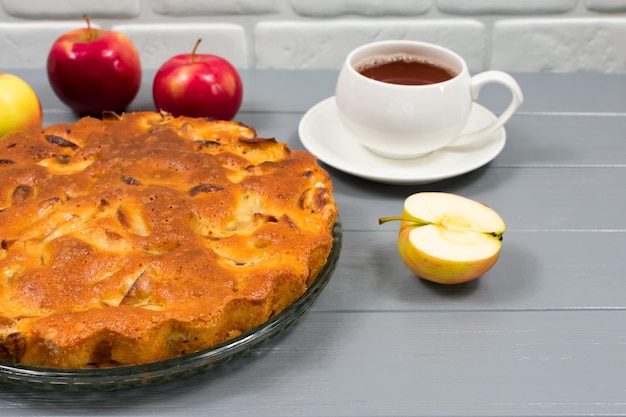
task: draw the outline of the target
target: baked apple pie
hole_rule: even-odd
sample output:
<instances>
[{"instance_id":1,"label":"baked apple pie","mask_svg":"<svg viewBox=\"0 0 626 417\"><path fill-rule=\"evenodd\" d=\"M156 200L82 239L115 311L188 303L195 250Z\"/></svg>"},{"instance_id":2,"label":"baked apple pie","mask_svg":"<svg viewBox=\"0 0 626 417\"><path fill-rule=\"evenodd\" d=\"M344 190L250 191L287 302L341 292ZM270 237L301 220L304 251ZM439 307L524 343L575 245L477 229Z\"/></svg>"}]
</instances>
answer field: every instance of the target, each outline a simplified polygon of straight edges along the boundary
<instances>
[{"instance_id":1,"label":"baked apple pie","mask_svg":"<svg viewBox=\"0 0 626 417\"><path fill-rule=\"evenodd\" d=\"M171 116L165 113L138 112L104 115L102 120L86 117L74 123L10 134L0 139L0 361L39 366L69 368L106 367L151 362L205 349L234 337L267 321L301 296L326 263L332 244L332 231L337 215L330 178L309 152L293 150L273 139L258 137L254 129L235 122Z\"/></svg>"}]
</instances>

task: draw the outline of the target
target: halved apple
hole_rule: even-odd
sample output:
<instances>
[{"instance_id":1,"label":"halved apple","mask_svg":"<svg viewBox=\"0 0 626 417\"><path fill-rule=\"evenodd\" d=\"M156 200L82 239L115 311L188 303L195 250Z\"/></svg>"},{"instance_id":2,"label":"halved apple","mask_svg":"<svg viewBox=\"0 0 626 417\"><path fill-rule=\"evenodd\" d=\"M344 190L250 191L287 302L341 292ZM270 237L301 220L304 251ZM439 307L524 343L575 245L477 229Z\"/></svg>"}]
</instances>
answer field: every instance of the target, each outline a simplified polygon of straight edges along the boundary
<instances>
[{"instance_id":1,"label":"halved apple","mask_svg":"<svg viewBox=\"0 0 626 417\"><path fill-rule=\"evenodd\" d=\"M479 277L489 270L498 260L502 244L502 237L506 227L500 215L487 205L459 195L441 192L421 192L409 196L405 201L402 216L384 217L379 219L380 224L394 220L401 220L398 241L398 248L400 256L406 266L420 277L430 281L445 284L455 284L469 281Z\"/></svg>"}]
</instances>

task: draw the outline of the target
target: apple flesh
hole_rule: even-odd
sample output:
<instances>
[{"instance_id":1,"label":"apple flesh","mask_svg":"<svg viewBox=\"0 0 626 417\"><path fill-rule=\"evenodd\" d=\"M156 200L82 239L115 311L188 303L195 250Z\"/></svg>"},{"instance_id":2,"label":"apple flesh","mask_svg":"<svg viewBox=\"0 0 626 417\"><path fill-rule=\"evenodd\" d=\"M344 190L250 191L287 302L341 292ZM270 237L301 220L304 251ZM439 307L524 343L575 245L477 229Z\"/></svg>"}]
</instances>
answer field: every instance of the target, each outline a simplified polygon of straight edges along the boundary
<instances>
[{"instance_id":1,"label":"apple flesh","mask_svg":"<svg viewBox=\"0 0 626 417\"><path fill-rule=\"evenodd\" d=\"M490 269L498 260L502 244L502 237L506 227L500 215L486 205L459 195L440 192L421 192L409 196L405 201L402 216L380 218L379 223L395 220L401 221L398 239L398 248L400 256L407 267L421 278L441 284L458 284L478 278Z\"/></svg>"},{"instance_id":2,"label":"apple flesh","mask_svg":"<svg viewBox=\"0 0 626 417\"><path fill-rule=\"evenodd\" d=\"M153 82L153 98L155 106L158 110L167 112L175 116L202 117L223 120L232 120L238 111L243 97L243 85L239 74L235 67L225 59L215 55L195 53L201 40L198 40L191 54L180 54L169 59L158 69Z\"/></svg>"},{"instance_id":3,"label":"apple flesh","mask_svg":"<svg viewBox=\"0 0 626 417\"><path fill-rule=\"evenodd\" d=\"M32 88L23 80L16 75L5 73L0 73L0 137L12 132L32 128L37 128L41 127L43 119L42 110L39 98Z\"/></svg>"},{"instance_id":4,"label":"apple flesh","mask_svg":"<svg viewBox=\"0 0 626 417\"><path fill-rule=\"evenodd\" d=\"M130 39L118 32L92 28L86 15L87 27L70 31L60 36L52 45L47 60L47 74L53 90L61 101L76 112L85 115L99 115L105 111L119 112L125 109L135 97L140 88L142 72L139 53Z\"/></svg>"}]
</instances>

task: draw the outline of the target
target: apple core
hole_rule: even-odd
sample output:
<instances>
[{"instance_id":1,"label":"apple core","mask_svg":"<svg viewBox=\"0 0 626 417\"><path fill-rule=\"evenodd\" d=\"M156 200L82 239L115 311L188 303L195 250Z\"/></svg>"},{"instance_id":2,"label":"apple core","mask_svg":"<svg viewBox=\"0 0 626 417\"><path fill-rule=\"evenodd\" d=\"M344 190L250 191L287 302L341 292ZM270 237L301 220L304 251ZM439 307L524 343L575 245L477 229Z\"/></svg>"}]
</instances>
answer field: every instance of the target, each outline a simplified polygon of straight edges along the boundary
<instances>
[{"instance_id":1,"label":"apple core","mask_svg":"<svg viewBox=\"0 0 626 417\"><path fill-rule=\"evenodd\" d=\"M462 230L463 229L471 229L472 223L466 218L462 217L462 215L454 213L445 213L442 218L441 223L443 226L452 229Z\"/></svg>"}]
</instances>

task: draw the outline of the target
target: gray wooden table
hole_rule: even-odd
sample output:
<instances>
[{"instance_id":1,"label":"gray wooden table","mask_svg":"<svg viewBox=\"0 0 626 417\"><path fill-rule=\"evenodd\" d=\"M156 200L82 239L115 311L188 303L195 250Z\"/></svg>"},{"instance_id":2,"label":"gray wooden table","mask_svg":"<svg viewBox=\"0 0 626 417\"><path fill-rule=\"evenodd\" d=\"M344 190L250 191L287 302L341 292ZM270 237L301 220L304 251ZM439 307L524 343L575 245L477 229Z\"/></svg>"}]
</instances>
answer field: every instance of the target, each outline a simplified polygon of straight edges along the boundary
<instances>
[{"instance_id":1,"label":"gray wooden table","mask_svg":"<svg viewBox=\"0 0 626 417\"><path fill-rule=\"evenodd\" d=\"M390 186L359 179L330 168L344 228L343 252L332 280L307 313L284 333L245 356L209 372L167 384L110 393L72 393L39 391L0 383L0 416L114 415L139 416L436 416L605 415L626 414L626 75L564 75L516 74L527 100L506 126L508 140L504 151L487 166L460 177L422 186ZM508 227L500 260L492 270L478 280L461 286L441 286L417 279L403 266L396 251L397 224L378 226L377 217L399 213L406 195L423 190L440 190L461 194L490 204L504 217ZM333 93L336 71L244 71L245 101L237 120L256 127L261 136L272 136L302 150L296 129L304 111ZM76 119L53 95L42 70L21 70L17 72L35 87L42 99L46 124ZM152 109L150 90L153 73L146 73L142 89L130 110ZM508 99L495 89L482 92L481 102L499 111Z\"/></svg>"}]
</instances>

